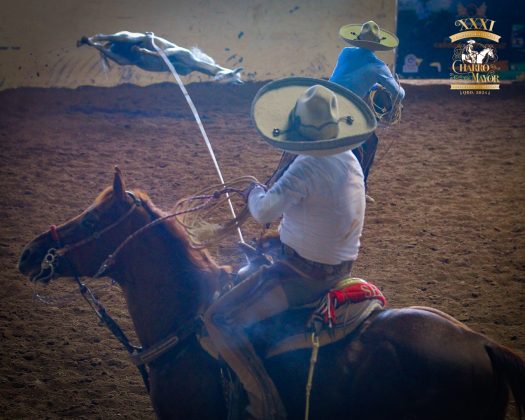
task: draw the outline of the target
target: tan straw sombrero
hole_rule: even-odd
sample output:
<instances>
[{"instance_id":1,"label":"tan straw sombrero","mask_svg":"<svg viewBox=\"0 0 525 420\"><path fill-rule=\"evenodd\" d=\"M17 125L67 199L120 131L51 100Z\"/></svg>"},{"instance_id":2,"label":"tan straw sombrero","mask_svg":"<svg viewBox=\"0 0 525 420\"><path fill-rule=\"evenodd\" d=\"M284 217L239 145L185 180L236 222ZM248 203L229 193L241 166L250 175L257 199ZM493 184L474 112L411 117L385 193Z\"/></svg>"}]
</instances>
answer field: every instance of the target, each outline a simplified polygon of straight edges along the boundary
<instances>
[{"instance_id":1,"label":"tan straw sombrero","mask_svg":"<svg viewBox=\"0 0 525 420\"><path fill-rule=\"evenodd\" d=\"M353 46L366 48L375 51L386 51L397 47L399 43L397 36L392 33L382 29L373 21L369 21L363 24L349 24L340 28L339 33L340 37Z\"/></svg>"},{"instance_id":2,"label":"tan straw sombrero","mask_svg":"<svg viewBox=\"0 0 525 420\"><path fill-rule=\"evenodd\" d=\"M252 103L251 116L257 130L269 144L279 149L292 153L319 156L335 154L358 147L369 137L376 128L375 116L365 102L351 91L337 84L325 80L299 77L290 77L268 83L259 90Z\"/></svg>"}]
</instances>

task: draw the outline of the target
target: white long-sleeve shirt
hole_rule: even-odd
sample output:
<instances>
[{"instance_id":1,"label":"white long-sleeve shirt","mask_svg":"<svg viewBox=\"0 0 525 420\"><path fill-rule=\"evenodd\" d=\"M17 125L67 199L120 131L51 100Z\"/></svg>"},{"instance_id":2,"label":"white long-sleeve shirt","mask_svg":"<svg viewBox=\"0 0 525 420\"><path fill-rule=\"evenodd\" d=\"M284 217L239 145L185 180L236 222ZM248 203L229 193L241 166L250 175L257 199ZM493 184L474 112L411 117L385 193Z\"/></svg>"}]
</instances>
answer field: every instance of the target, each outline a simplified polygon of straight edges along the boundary
<instances>
[{"instance_id":1,"label":"white long-sleeve shirt","mask_svg":"<svg viewBox=\"0 0 525 420\"><path fill-rule=\"evenodd\" d=\"M282 176L269 191L265 192L261 187L254 188L249 197L248 203L251 214L259 223L268 223L283 215L279 228L280 238L283 243L293 248L298 254L307 259L322 263L335 265L347 260L355 260L358 255L365 211L365 192L362 169L351 150L336 155L320 157L299 155Z\"/></svg>"}]
</instances>

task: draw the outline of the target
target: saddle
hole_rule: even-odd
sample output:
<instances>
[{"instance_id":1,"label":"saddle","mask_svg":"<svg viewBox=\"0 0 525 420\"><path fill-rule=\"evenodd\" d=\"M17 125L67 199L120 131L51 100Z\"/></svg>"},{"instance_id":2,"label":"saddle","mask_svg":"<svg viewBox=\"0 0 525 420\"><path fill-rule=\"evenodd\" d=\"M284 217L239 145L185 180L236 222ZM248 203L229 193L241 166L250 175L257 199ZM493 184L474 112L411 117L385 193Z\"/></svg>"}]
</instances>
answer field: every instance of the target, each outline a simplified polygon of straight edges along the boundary
<instances>
[{"instance_id":1,"label":"saddle","mask_svg":"<svg viewBox=\"0 0 525 420\"><path fill-rule=\"evenodd\" d=\"M262 359L273 357L286 352L312 348L312 334L316 334L320 347L337 342L350 334L357 328L375 311L382 309L386 304L386 299L376 286L362 279L353 277L346 277L341 280L319 300L297 308L292 308L282 313L253 325L248 331L250 339ZM254 248L243 243L242 247L250 261L249 265L241 269L238 274L239 281L257 271L261 265L274 263L276 244L281 243L272 236L262 247ZM218 354L204 332L199 338L204 349L214 357L218 359Z\"/></svg>"},{"instance_id":2,"label":"saddle","mask_svg":"<svg viewBox=\"0 0 525 420\"><path fill-rule=\"evenodd\" d=\"M382 309L386 304L386 300L380 290L372 284L360 278L347 277L341 280L319 300L298 308L293 308L275 316L255 324L247 331L251 342L261 359L268 359L284 353L300 350L311 351L309 378L313 373L312 359L317 359L317 352L319 348L336 342L348 336L362 325L374 312ZM220 357L204 328L198 338L202 347L219 362L223 391L230 419L235 420L242 419L247 401L247 397L239 380L232 370ZM276 246L281 244L279 240L274 237L259 249L244 245L250 264L242 269L237 275L237 280L241 281L259 270L262 265L273 264ZM311 381L307 387L307 401L309 401L308 386L311 390ZM285 270L290 268L284 266Z\"/></svg>"},{"instance_id":3,"label":"saddle","mask_svg":"<svg viewBox=\"0 0 525 420\"><path fill-rule=\"evenodd\" d=\"M260 344L256 347L264 350L263 354L266 359L286 352L312 348L312 333L317 336L320 347L334 343L349 335L354 331L375 311L382 309L386 304L386 300L380 290L375 285L359 278L349 277L342 280L322 298L318 301L302 307L289 310L267 321L263 321L259 328L255 327L251 334L254 342ZM264 347L260 342L261 338L257 335L261 335L267 339Z\"/></svg>"}]
</instances>

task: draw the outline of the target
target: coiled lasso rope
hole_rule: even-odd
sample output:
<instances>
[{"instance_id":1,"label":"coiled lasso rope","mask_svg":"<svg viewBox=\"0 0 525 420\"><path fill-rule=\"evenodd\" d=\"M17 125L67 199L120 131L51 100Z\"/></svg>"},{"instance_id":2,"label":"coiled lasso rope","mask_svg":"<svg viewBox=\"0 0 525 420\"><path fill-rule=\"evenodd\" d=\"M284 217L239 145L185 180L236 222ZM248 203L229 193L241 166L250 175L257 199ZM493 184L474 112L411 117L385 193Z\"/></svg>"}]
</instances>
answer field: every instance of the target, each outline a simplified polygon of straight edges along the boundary
<instances>
[{"instance_id":1,"label":"coiled lasso rope","mask_svg":"<svg viewBox=\"0 0 525 420\"><path fill-rule=\"evenodd\" d=\"M383 87L381 86L370 91L368 99L369 105L378 121L386 125L396 125L401 119L402 104L391 99L391 94Z\"/></svg>"},{"instance_id":2,"label":"coiled lasso rope","mask_svg":"<svg viewBox=\"0 0 525 420\"><path fill-rule=\"evenodd\" d=\"M215 185L206 188L193 195L179 200L174 207L175 220L180 224L187 233L192 246L198 248L207 247L218 242L223 238L240 227L249 217L249 209L242 193L252 184L260 184L255 177L243 176L228 182ZM237 215L233 217L228 217L226 204L231 205L234 198L239 198L243 201L238 205L241 207Z\"/></svg>"},{"instance_id":3,"label":"coiled lasso rope","mask_svg":"<svg viewBox=\"0 0 525 420\"><path fill-rule=\"evenodd\" d=\"M367 98L368 104L379 122L389 126L394 125L400 122L403 107L400 100L399 102L399 91L393 99L391 95L382 85L378 85L371 90ZM396 80L399 85L399 79L396 73Z\"/></svg>"}]
</instances>

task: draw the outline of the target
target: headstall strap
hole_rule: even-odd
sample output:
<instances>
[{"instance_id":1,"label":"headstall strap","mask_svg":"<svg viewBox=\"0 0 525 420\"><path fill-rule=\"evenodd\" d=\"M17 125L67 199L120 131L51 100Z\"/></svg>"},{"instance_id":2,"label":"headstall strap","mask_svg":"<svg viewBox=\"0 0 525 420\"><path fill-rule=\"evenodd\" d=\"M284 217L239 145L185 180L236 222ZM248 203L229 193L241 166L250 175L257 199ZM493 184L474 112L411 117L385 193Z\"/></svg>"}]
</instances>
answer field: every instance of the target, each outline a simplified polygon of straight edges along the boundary
<instances>
[{"instance_id":1,"label":"headstall strap","mask_svg":"<svg viewBox=\"0 0 525 420\"><path fill-rule=\"evenodd\" d=\"M57 243L59 248L50 248L42 261L41 266L42 274L46 269L51 271L45 278L51 278L55 272L60 257L69 265L82 296L90 306L101 321L128 351L131 359L138 369L149 394L150 388L148 371L146 365L152 362L160 356L196 332L200 322L199 318L193 319L185 323L172 334L145 350L140 347L132 345L124 332L118 324L107 312L105 308L88 286L82 282L73 264L67 257L67 253L97 238L119 224L125 219L138 207L142 205L141 200L131 190L126 193L133 199L133 203L129 210L116 221L85 239L71 245L62 244L56 225L50 225L50 238ZM128 237L115 251L114 255L127 243L145 230L150 228L178 214L174 213L152 221ZM221 193L238 192L233 189L224 190ZM110 256L105 264L114 257ZM211 197L217 199L214 193ZM193 208L186 211L196 211Z\"/></svg>"},{"instance_id":2,"label":"headstall strap","mask_svg":"<svg viewBox=\"0 0 525 420\"><path fill-rule=\"evenodd\" d=\"M61 247L57 252L60 256L64 256L71 251L92 241L93 240L97 240L101 236L110 230L117 226L133 213L136 209L142 205L141 200L131 191L125 191L133 200L133 202L128 211L115 221L101 230L93 232L92 235L80 241L70 245L64 245L61 243L57 228L55 225L51 225L50 230L51 238L59 243Z\"/></svg>"},{"instance_id":3,"label":"headstall strap","mask_svg":"<svg viewBox=\"0 0 525 420\"><path fill-rule=\"evenodd\" d=\"M93 310L99 319L119 341L126 349L130 355L136 355L141 353L141 347L132 345L124 332L118 324L107 312L105 308L88 286L81 281L80 276L72 263L67 257L67 253L99 237L104 233L115 227L125 219L138 207L143 203L139 199L132 191L126 191L129 196L134 200L129 210L116 221L104 228L99 232L95 232L89 237L71 245L67 245L63 244L56 225L51 225L49 230L51 239L58 244L58 248L49 248L41 263L41 274L50 269L50 273L40 279L44 280L51 279L55 272L59 262L59 258L63 258L65 262L73 272L73 276L79 288L80 293ZM148 371L144 365L137 365L148 393L150 392L150 388Z\"/></svg>"},{"instance_id":4,"label":"headstall strap","mask_svg":"<svg viewBox=\"0 0 525 420\"><path fill-rule=\"evenodd\" d=\"M50 231L51 239L56 242L60 242L60 240L57 229L56 225L51 225L50 227Z\"/></svg>"},{"instance_id":5,"label":"headstall strap","mask_svg":"<svg viewBox=\"0 0 525 420\"><path fill-rule=\"evenodd\" d=\"M79 276L69 260L65 257L66 262L69 264L75 273L74 276L82 296L93 310L100 321L101 321L126 349L131 356L141 353L142 348L131 344L129 339L116 321L107 313L106 309L87 285L82 282ZM149 394L150 390L149 374L146 367L137 365L139 371L146 389Z\"/></svg>"}]
</instances>

